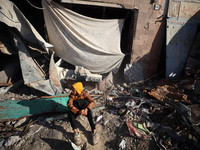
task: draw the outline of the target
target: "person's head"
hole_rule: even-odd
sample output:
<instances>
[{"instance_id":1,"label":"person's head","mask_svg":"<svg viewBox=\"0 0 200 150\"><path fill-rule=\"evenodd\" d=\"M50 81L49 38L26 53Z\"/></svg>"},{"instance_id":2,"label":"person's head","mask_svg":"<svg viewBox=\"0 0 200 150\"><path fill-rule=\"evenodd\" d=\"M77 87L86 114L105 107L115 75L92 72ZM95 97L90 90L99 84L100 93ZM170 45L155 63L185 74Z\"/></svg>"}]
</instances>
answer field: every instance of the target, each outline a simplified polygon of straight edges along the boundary
<instances>
[{"instance_id":1,"label":"person's head","mask_svg":"<svg viewBox=\"0 0 200 150\"><path fill-rule=\"evenodd\" d=\"M83 90L83 84L80 82L76 82L78 83L74 83L72 86L72 92L74 95L79 94L80 95Z\"/></svg>"}]
</instances>

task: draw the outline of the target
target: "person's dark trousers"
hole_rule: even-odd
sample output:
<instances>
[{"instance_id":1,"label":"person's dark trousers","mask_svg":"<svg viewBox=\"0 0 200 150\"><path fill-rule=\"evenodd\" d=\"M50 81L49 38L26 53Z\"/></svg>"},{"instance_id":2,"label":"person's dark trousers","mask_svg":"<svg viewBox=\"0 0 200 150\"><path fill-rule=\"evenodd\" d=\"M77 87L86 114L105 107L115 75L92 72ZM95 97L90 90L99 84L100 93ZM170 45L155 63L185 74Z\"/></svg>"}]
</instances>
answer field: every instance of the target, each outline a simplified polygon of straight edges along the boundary
<instances>
[{"instance_id":1,"label":"person's dark trousers","mask_svg":"<svg viewBox=\"0 0 200 150\"><path fill-rule=\"evenodd\" d=\"M80 110L85 109L88 105L89 103L90 102L84 99L78 99L80 100L75 100L73 103L74 106ZM76 114L72 113L74 112L69 111L69 118L71 125L74 131L74 129L77 129L76 120L75 120L78 115L78 113ZM90 109L88 109L87 117L89 121L89 123L92 129L92 131L95 129L95 125L93 120L92 113Z\"/></svg>"}]
</instances>

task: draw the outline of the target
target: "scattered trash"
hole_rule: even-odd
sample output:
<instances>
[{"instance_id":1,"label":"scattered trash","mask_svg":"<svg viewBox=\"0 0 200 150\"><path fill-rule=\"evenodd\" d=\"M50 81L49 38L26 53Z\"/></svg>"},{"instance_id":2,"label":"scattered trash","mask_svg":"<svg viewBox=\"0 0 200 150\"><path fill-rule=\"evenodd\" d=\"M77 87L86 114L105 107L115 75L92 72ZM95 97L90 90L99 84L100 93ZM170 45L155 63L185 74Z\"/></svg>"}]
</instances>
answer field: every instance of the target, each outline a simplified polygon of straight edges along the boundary
<instances>
[{"instance_id":1,"label":"scattered trash","mask_svg":"<svg viewBox=\"0 0 200 150\"><path fill-rule=\"evenodd\" d=\"M0 149L3 145L5 140L4 139L0 139Z\"/></svg>"},{"instance_id":2,"label":"scattered trash","mask_svg":"<svg viewBox=\"0 0 200 150\"><path fill-rule=\"evenodd\" d=\"M126 142L124 138L123 138L119 145L120 150L122 150L126 148Z\"/></svg>"},{"instance_id":3,"label":"scattered trash","mask_svg":"<svg viewBox=\"0 0 200 150\"><path fill-rule=\"evenodd\" d=\"M95 124L102 124L103 120L102 122L103 116L104 115L101 115L97 117Z\"/></svg>"},{"instance_id":4,"label":"scattered trash","mask_svg":"<svg viewBox=\"0 0 200 150\"><path fill-rule=\"evenodd\" d=\"M74 150L81 150L77 147L79 146L76 146L69 138L69 142L70 142L72 147L73 147Z\"/></svg>"},{"instance_id":5,"label":"scattered trash","mask_svg":"<svg viewBox=\"0 0 200 150\"><path fill-rule=\"evenodd\" d=\"M105 109L105 106L98 106L100 107L96 107L92 109L92 112L94 112Z\"/></svg>"},{"instance_id":6,"label":"scattered trash","mask_svg":"<svg viewBox=\"0 0 200 150\"><path fill-rule=\"evenodd\" d=\"M72 41L78 37L78 36L68 41L71 49L70 55L61 55L65 52L58 48L63 45L52 39L56 38L54 34L58 28L53 32L48 32L54 45L45 42L39 34L14 4L6 0L0 2L4 7L0 7L1 11L0 36L0 51L2 58L0 74L0 99L1 103L0 108L0 149L22 145L25 139L32 138L39 132L44 133L42 129L47 130L56 127L55 123L64 124L68 117L66 104L68 99L67 97L71 90L65 87L66 80L80 80L95 83L95 89L88 92L95 100L97 105L92 110L97 118L95 123L108 131L112 139L118 140L120 150L130 149L134 149L139 142L153 140L159 149L200 149L200 115L199 111L200 105L200 84L199 51L199 43L200 33L196 34L196 39L188 56L185 68L185 72L188 78L168 81L164 79L157 83L144 81L144 65L142 61L138 61L131 64L126 64L124 71L124 78L126 83L115 85L110 79L108 84L104 79L110 74L117 71L125 55L120 51L112 54L108 51L101 50L102 42L97 40L99 52L98 57L91 57L93 62L98 61L102 63L89 63L81 60L89 57L83 52L77 52L77 47L88 52L88 54L95 55L88 50L87 44L78 45L82 42ZM54 2L50 3L43 1L43 5L53 16L46 12L45 14L46 18L60 18L55 14L63 13L70 10L61 11L49 11L57 8L62 7ZM118 34L116 41L120 41L120 33L124 19L113 20L119 29L112 26L114 33ZM36 91L36 95L31 95L26 98L24 92L16 94L8 92L14 91L17 92L22 85L27 90L31 89ZM50 47L54 47L58 55L54 58L54 54L48 52ZM102 83L106 88L101 91L97 90L97 83ZM71 15L74 15L71 20L77 25L77 21L73 19L75 16L84 17L71 11ZM74 150L80 150L69 138L69 141ZM64 113L56 116L48 115L54 112ZM113 59L107 59L107 63L101 60L106 56ZM66 125L64 128L59 127L58 130L64 133ZM38 97L39 91L46 96L44 97ZM73 65L66 63L63 59L71 61ZM170 77L175 77L176 73L172 72ZM70 65L70 69L62 67L66 65ZM99 31L104 37L106 32ZM94 19L88 18L91 22L93 25ZM80 116L81 120L85 120L85 116ZM119 133L123 128L125 126L123 134ZM106 143L110 147L112 140ZM115 42L114 44L120 47L119 42ZM59 34L64 36L64 41L67 34ZM107 118L106 113L113 117ZM71 54L78 57L70 57ZM83 67L89 65L89 69ZM111 134L110 130L116 130ZM55 137L53 132L49 134ZM42 148L45 143L41 142ZM132 136L125 136L126 133ZM82 28L77 27L77 31ZM120 57L116 59L112 56ZM42 114L50 113L46 116ZM76 30L70 30L69 33ZM106 40L100 37L100 40ZM36 116L37 119L32 119ZM10 95L9 98L6 94ZM140 149L146 149L142 147Z\"/></svg>"},{"instance_id":7,"label":"scattered trash","mask_svg":"<svg viewBox=\"0 0 200 150\"><path fill-rule=\"evenodd\" d=\"M26 122L27 118L25 117L21 119L17 121L18 122L14 124L15 129L16 128L20 126L24 123Z\"/></svg>"},{"instance_id":8,"label":"scattered trash","mask_svg":"<svg viewBox=\"0 0 200 150\"><path fill-rule=\"evenodd\" d=\"M11 146L12 145L22 139L18 136L12 136L10 137L4 142L4 146L7 147Z\"/></svg>"},{"instance_id":9,"label":"scattered trash","mask_svg":"<svg viewBox=\"0 0 200 150\"><path fill-rule=\"evenodd\" d=\"M107 99L105 100L111 101L114 99L111 97L107 97Z\"/></svg>"},{"instance_id":10,"label":"scattered trash","mask_svg":"<svg viewBox=\"0 0 200 150\"><path fill-rule=\"evenodd\" d=\"M163 79L160 83L158 83L157 87L153 89L149 90L150 89L144 89L145 93L161 101L164 101L164 99L173 99L175 101L190 103L190 100L187 99L187 95L186 95L180 91L179 90L178 85L174 83L169 83L171 82L166 83Z\"/></svg>"}]
</instances>

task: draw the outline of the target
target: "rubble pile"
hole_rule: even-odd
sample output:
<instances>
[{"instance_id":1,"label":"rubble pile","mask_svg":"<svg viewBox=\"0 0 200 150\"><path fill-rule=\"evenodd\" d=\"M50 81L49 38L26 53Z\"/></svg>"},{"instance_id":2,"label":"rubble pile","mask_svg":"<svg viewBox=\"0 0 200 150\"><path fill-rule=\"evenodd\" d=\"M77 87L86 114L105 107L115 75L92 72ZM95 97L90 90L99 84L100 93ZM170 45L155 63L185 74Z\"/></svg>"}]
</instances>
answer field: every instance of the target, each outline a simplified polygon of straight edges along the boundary
<instances>
[{"instance_id":1,"label":"rubble pile","mask_svg":"<svg viewBox=\"0 0 200 150\"><path fill-rule=\"evenodd\" d=\"M99 136L100 144L104 145L103 149L119 149L123 150L132 149L189 149L191 150L200 148L200 131L199 127L200 123L200 102L199 95L194 95L193 91L184 91L177 86L177 83L166 83L162 80L155 84L153 81L148 84L133 84L113 85L105 91L93 90L84 89L92 96L96 102L96 107L92 110L97 127L100 131ZM17 146L22 149L21 145L25 145L25 139L28 140L32 139L32 143L36 135L40 137L45 127L52 128L58 130L58 126L65 126L66 130L71 130L67 113L58 114L50 113L20 119L12 121L0 122L1 144L1 149L9 149L10 147ZM65 135L69 138L66 141L73 143L73 139L69 133ZM87 143L81 149L92 148ZM79 119L80 122L85 122L85 118ZM84 128L88 129L89 124ZM186 92L192 92L189 94ZM69 88L67 91L70 92Z\"/></svg>"},{"instance_id":2,"label":"rubble pile","mask_svg":"<svg viewBox=\"0 0 200 150\"><path fill-rule=\"evenodd\" d=\"M1 112L0 117L0 150L15 149L15 150L30 149L42 150L53 149L69 149L112 150L165 149L176 149L193 150L200 149L200 66L199 43L200 33L198 28L195 40L190 51L183 50L179 51L184 53L185 60L177 59L176 67L171 67L171 56L167 59L166 68L161 69L167 71L165 79L161 79L157 76L154 78L144 80L145 65L141 60L147 60L153 56L150 52L146 56L132 64L126 64L124 69L123 80L127 83L119 84L115 84L113 74L117 73L120 69L121 64L125 57L129 55L132 57L132 53L122 53L120 43L124 19L112 19L112 22L105 19L100 21L78 14L59 5L52 1L47 3L43 0L45 26L47 30L48 39L52 44L46 42L34 28L18 8L12 2L5 0L0 0L1 11L0 34L0 81L0 108ZM93 98L96 103L96 107L92 110L97 128L99 139L98 145L92 146L89 125L87 120L83 117L78 118L82 144L79 148L73 142L72 129L69 122L67 110L67 102L70 91L70 84L76 81L80 81L85 82L85 87L90 86L94 89L85 89ZM170 51L173 52L173 48L176 49L176 44L171 46ZM182 36L181 32L177 32L176 36ZM83 20L84 24L76 21L80 19ZM185 79L179 79L181 73ZM167 48L171 44L178 41L168 43ZM60 112L53 112L57 108ZM180 38L173 38L172 41ZM58 11L61 7L63 11ZM185 40L193 38L189 37ZM185 57L187 53L187 61ZM173 81L166 81L168 79ZM47 103L45 99L49 100Z\"/></svg>"}]
</instances>

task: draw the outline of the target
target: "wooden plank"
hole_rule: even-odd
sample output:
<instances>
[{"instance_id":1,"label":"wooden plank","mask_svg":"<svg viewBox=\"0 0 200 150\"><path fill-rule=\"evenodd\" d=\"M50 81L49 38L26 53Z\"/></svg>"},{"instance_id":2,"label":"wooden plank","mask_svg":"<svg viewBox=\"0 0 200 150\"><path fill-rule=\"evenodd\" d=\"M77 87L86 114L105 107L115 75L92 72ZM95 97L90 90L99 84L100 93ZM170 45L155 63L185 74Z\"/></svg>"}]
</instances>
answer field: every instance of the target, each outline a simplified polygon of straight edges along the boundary
<instances>
[{"instance_id":1,"label":"wooden plank","mask_svg":"<svg viewBox=\"0 0 200 150\"><path fill-rule=\"evenodd\" d=\"M59 97L48 98L42 99L44 98L39 99L29 100L8 100L1 102L0 103L0 113L1 111L0 117L0 121L2 121L14 119L18 119L24 117L41 114L43 113L54 112L67 112L68 110L67 106L67 102L69 99L69 97L68 96L62 97L61 98L62 94L60 95L57 96Z\"/></svg>"}]
</instances>

